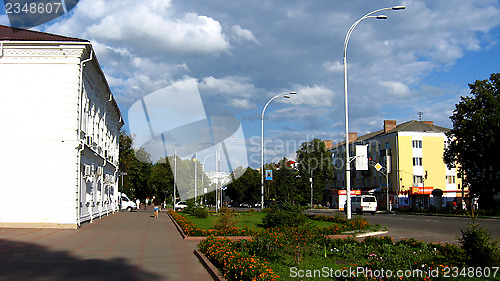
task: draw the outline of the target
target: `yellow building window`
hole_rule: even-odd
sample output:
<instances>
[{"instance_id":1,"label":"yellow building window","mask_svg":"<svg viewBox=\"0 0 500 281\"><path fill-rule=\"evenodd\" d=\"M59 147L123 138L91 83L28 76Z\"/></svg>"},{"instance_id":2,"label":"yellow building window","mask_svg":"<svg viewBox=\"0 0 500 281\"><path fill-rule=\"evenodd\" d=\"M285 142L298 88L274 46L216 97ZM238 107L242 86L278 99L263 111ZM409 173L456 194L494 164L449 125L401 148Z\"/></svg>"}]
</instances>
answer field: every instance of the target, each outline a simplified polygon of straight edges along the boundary
<instances>
[{"instance_id":1,"label":"yellow building window","mask_svg":"<svg viewBox=\"0 0 500 281\"><path fill-rule=\"evenodd\" d=\"M422 158L420 157L413 157L413 166L422 166Z\"/></svg>"},{"instance_id":2,"label":"yellow building window","mask_svg":"<svg viewBox=\"0 0 500 281\"><path fill-rule=\"evenodd\" d=\"M447 183L450 184L455 184L456 182L456 177L454 176L446 176Z\"/></svg>"}]
</instances>

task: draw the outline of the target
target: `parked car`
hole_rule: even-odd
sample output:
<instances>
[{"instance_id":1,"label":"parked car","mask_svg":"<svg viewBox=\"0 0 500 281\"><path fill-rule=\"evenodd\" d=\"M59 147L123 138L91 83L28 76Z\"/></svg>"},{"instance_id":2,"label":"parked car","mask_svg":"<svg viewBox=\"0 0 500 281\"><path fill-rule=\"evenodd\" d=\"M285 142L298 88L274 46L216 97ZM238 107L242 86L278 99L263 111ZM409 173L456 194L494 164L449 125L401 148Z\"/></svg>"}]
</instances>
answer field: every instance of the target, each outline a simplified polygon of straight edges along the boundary
<instances>
[{"instance_id":1,"label":"parked car","mask_svg":"<svg viewBox=\"0 0 500 281\"><path fill-rule=\"evenodd\" d=\"M130 212L133 210L137 210L138 208L137 204L133 201L129 199L127 195L123 193L121 193L121 210L126 210Z\"/></svg>"},{"instance_id":2,"label":"parked car","mask_svg":"<svg viewBox=\"0 0 500 281\"><path fill-rule=\"evenodd\" d=\"M187 207L187 202L185 201L181 201L176 203L175 202L174 209L183 209Z\"/></svg>"},{"instance_id":3,"label":"parked car","mask_svg":"<svg viewBox=\"0 0 500 281\"><path fill-rule=\"evenodd\" d=\"M250 208L254 206L250 203L248 202L244 202L240 204L239 203L239 207L244 208Z\"/></svg>"},{"instance_id":4,"label":"parked car","mask_svg":"<svg viewBox=\"0 0 500 281\"><path fill-rule=\"evenodd\" d=\"M355 212L358 214L366 213L370 213L374 216L377 210L377 201L375 196L369 195L361 195L359 196L352 196L351 199L351 212ZM344 207L344 212L347 212L347 202Z\"/></svg>"}]
</instances>

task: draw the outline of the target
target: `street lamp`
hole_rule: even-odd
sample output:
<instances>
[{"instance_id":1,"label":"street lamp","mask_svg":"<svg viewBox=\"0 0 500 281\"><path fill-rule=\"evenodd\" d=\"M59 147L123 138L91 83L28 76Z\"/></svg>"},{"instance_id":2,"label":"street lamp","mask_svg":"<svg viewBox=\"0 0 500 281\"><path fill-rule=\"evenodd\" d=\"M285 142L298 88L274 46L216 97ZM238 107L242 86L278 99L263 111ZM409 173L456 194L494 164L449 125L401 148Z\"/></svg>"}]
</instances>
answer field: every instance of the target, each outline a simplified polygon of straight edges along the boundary
<instances>
[{"instance_id":1,"label":"street lamp","mask_svg":"<svg viewBox=\"0 0 500 281\"><path fill-rule=\"evenodd\" d=\"M349 143L348 118L348 108L347 85L347 66L346 55L348 43L350 37L355 27L363 20L368 18L383 19L387 19L387 16L383 15L372 16L372 14L382 11L387 10L401 10L405 9L405 6L394 6L392 7L384 8L373 11L369 13L362 17L353 24L348 31L345 38L344 45L344 55L343 59L344 69L344 88L345 110L345 161L346 159L345 168L345 177L346 185L347 201L346 205L347 211L347 219L351 219L350 180L350 166Z\"/></svg>"},{"instance_id":2,"label":"street lamp","mask_svg":"<svg viewBox=\"0 0 500 281\"><path fill-rule=\"evenodd\" d=\"M121 211L122 205L122 198L124 182L124 176L128 174L125 172L119 172L119 176L121 176L121 183L122 181L121 188L121 193L119 197L119 211Z\"/></svg>"},{"instance_id":3,"label":"street lamp","mask_svg":"<svg viewBox=\"0 0 500 281\"><path fill-rule=\"evenodd\" d=\"M264 107L262 112L261 119L261 166L260 164L261 170L261 209L265 208L264 207L264 117L265 111L270 102L277 98L281 96L285 98L290 98L290 95L295 95L298 93L294 92L291 92L287 93L282 93L275 96L268 101Z\"/></svg>"},{"instance_id":4,"label":"street lamp","mask_svg":"<svg viewBox=\"0 0 500 281\"><path fill-rule=\"evenodd\" d=\"M205 198L206 194L204 185L203 181L204 183L205 169L204 171L205 166L205 162L208 157L211 156L216 156L216 153L212 153L214 154L210 154L206 156L203 162L202 166L202 170L204 174L202 176L202 187L204 191L204 196L205 204L206 206L206 196Z\"/></svg>"}]
</instances>

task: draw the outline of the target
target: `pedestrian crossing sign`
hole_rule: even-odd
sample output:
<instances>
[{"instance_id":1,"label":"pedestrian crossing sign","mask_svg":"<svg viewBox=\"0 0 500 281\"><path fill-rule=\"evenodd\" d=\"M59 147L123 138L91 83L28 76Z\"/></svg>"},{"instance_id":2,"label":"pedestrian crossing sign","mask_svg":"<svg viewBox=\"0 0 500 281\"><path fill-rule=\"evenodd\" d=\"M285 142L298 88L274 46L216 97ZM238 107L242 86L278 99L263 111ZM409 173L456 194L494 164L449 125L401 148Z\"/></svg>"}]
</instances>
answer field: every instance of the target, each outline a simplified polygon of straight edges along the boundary
<instances>
[{"instance_id":1,"label":"pedestrian crossing sign","mask_svg":"<svg viewBox=\"0 0 500 281\"><path fill-rule=\"evenodd\" d=\"M265 171L266 173L266 180L272 180L273 178L272 174L272 170L267 170Z\"/></svg>"}]
</instances>

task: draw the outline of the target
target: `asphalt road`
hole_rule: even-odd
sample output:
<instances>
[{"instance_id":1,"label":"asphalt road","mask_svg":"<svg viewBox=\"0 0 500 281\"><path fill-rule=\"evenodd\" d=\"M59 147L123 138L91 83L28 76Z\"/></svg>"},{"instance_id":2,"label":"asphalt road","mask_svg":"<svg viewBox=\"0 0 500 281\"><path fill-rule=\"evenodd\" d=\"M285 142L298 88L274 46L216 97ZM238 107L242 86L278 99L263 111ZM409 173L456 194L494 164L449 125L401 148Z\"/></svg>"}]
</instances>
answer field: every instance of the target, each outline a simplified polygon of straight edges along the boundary
<instances>
[{"instance_id":1,"label":"asphalt road","mask_svg":"<svg viewBox=\"0 0 500 281\"><path fill-rule=\"evenodd\" d=\"M389 231L386 235L392 237L397 241L403 238L414 238L421 241L430 242L436 242L458 244L458 240L457 236L461 236L461 230L465 230L473 220L465 217L428 216L424 215L392 214L381 213L374 215L367 214L361 216L373 225L377 224L385 228ZM489 232L493 238L497 239L500 244L500 219L476 219L476 223L481 227ZM336 215L340 211L330 210L308 210L304 212L311 214Z\"/></svg>"},{"instance_id":2,"label":"asphalt road","mask_svg":"<svg viewBox=\"0 0 500 281\"><path fill-rule=\"evenodd\" d=\"M388 229L389 233L387 235L397 240L404 238L413 238L427 242L437 242L458 244L457 236L461 236L461 230L467 228L472 221L470 218L456 217L432 216L397 214L378 214L374 216L370 215L362 215L370 224L377 224ZM487 230L492 236L500 241L500 219L475 219L479 226Z\"/></svg>"}]
</instances>

